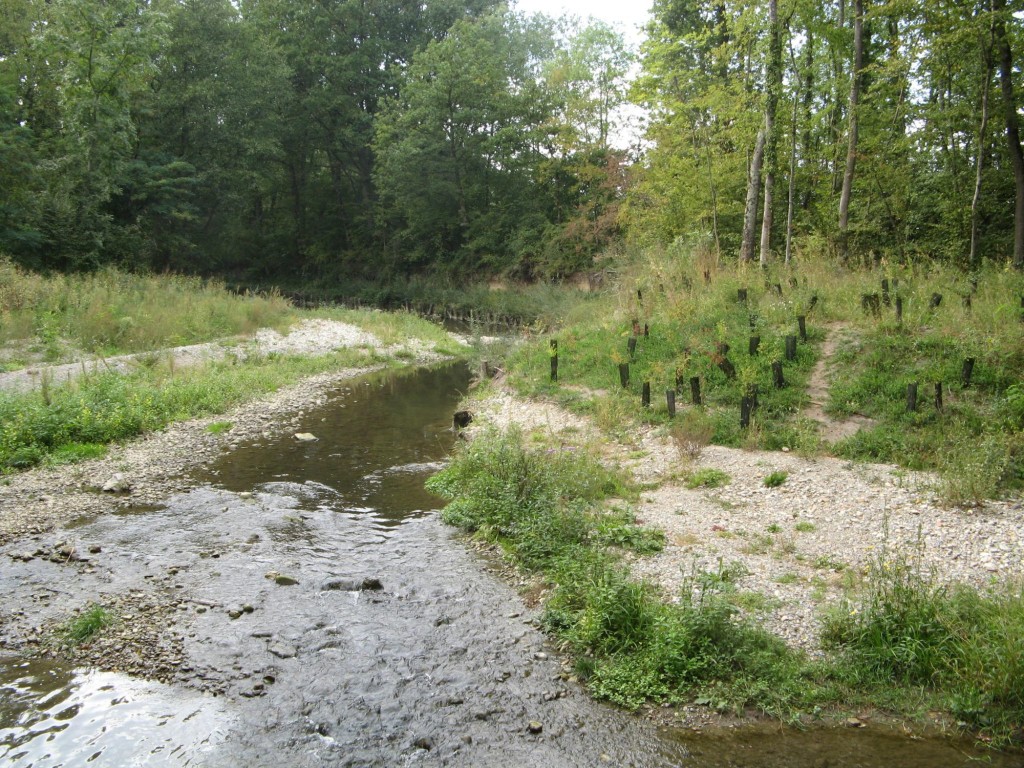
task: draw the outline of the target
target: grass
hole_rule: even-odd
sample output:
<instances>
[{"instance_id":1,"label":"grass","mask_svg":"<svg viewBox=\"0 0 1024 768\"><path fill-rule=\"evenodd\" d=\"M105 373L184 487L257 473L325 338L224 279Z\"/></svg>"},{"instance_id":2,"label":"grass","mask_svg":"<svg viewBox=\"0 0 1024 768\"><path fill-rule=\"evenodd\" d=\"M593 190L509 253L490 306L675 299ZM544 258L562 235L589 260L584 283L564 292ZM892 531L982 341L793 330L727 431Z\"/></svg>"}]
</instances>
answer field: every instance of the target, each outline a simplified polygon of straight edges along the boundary
<instances>
[{"instance_id":1,"label":"grass","mask_svg":"<svg viewBox=\"0 0 1024 768\"><path fill-rule=\"evenodd\" d=\"M713 468L702 468L687 475L685 482L686 487L690 489L703 488L718 488L728 484L732 480L729 474L721 470Z\"/></svg>"},{"instance_id":2,"label":"grass","mask_svg":"<svg viewBox=\"0 0 1024 768\"><path fill-rule=\"evenodd\" d=\"M843 457L937 471L941 476L939 491L949 504L974 503L1024 486L1024 345L1020 344L1020 298L1024 293L1024 277L989 267L979 273L970 308L954 298L972 291L967 275L936 264L879 265L876 269L846 269L826 260L805 259L793 268L775 264L769 268L715 261L676 247L648 250L617 264L618 284L567 313L557 332L521 346L506 362L510 382L522 395L550 397L579 413L593 416L600 427L616 438L626 438L646 423L667 429L685 460L695 458L707 444L774 450L785 448L809 456L831 453ZM821 352L821 341L830 335L847 339L830 359L827 410L837 420L858 413L877 422L833 446L822 443L815 425L802 414L808 404L807 385ZM881 279L890 281L890 303L877 315L862 309L861 295L880 292ZM559 382L551 383L549 376L549 338L557 338L560 363ZM740 400L754 392L757 396L749 427L740 427ZM907 385L918 382L917 411L907 412ZM794 359L785 357L786 336L798 336ZM969 385L961 378L965 359L976 361ZM674 390L677 414L670 417L664 392ZM929 299L935 291L953 299L931 309ZM784 386L776 389L772 366L782 363ZM652 406L641 407L643 384L651 385ZM806 317L807 341L799 340L797 316ZM701 404L691 404L691 383L699 382ZM941 410L935 398L935 383L944 385ZM897 322L894 306L897 295L903 304L902 319ZM749 354L751 336L760 338L757 354ZM629 365L626 387L620 381L620 365ZM748 291L745 303L737 298L740 287ZM782 296L768 285L783 285Z\"/></svg>"},{"instance_id":3,"label":"grass","mask_svg":"<svg viewBox=\"0 0 1024 768\"><path fill-rule=\"evenodd\" d=\"M771 488L778 487L784 484L788 478L788 473L783 471L774 471L765 477L763 481L763 486Z\"/></svg>"},{"instance_id":4,"label":"grass","mask_svg":"<svg viewBox=\"0 0 1024 768\"><path fill-rule=\"evenodd\" d=\"M794 693L782 678L753 695L742 681L777 677L794 659L781 642L741 619L725 596L746 572L739 564L720 564L715 572L694 574L679 604L666 604L652 586L633 580L619 561L622 547L647 551L646 539L635 534L633 518L620 510L604 511L603 500L631 493L623 480L582 451L553 451L526 447L519 433L490 433L459 449L449 466L428 481L428 488L450 500L441 515L445 521L501 546L508 556L523 569L538 572L555 587L545 607L544 624L576 658L576 668L595 695L633 709L651 697L673 701L688 701L697 689L711 688L737 706L753 699L768 709L780 706ZM608 536L608 523L617 534Z\"/></svg>"},{"instance_id":5,"label":"grass","mask_svg":"<svg viewBox=\"0 0 1024 768\"><path fill-rule=\"evenodd\" d=\"M867 580L844 579L847 602L828 614L824 631L833 655L813 661L757 626L756 615L779 607L775 598L739 587L748 573L742 563L721 561L711 570L694 569L672 601L650 584L633 578L622 560L624 550L648 551L646 539L628 507L608 506L609 500L634 493L621 477L583 450L552 449L525 441L517 432L490 432L459 448L448 467L429 480L429 488L449 500L442 519L479 538L495 543L520 569L537 575L547 587L542 624L573 661L576 673L594 695L633 710L646 703L697 704L740 714L751 707L787 719L849 707L877 707L910 715L917 711L942 710L982 731L992 744L1006 745L1018 734L1024 718L1024 603L1019 583L985 595L963 587L941 586L900 561L881 559ZM830 583L820 576L810 579L813 601L824 602ZM798 583L801 577L788 571L775 578L778 584ZM842 568L841 562L817 560L816 567Z\"/></svg>"},{"instance_id":6,"label":"grass","mask_svg":"<svg viewBox=\"0 0 1024 768\"><path fill-rule=\"evenodd\" d=\"M997 745L1005 745L1019 736L1024 718L1024 600L1021 583L1005 584L983 593L962 585L940 583L912 558L891 557L884 552L873 564L864 592L827 616L823 637L839 654L837 666L852 684L868 689L894 684L927 692L935 704L992 739Z\"/></svg>"},{"instance_id":7,"label":"grass","mask_svg":"<svg viewBox=\"0 0 1024 768\"><path fill-rule=\"evenodd\" d=\"M114 616L99 604L91 603L85 610L65 623L60 633L72 644L79 645L89 640L114 621Z\"/></svg>"},{"instance_id":8,"label":"grass","mask_svg":"<svg viewBox=\"0 0 1024 768\"><path fill-rule=\"evenodd\" d=\"M279 297L235 296L215 283L173 276L143 277L107 270L92 275L44 277L25 272L0 260L0 341L23 340L23 334L31 334L36 347L52 347L56 358L69 333L78 347L109 353L199 341L291 322L301 317L326 317L358 325L390 345L415 339L445 355L464 356L469 352L434 324L407 313L392 314L358 310L323 310L313 314L298 312ZM103 455L107 445L162 428L173 421L219 414L235 406L293 383L302 377L347 366L387 363L392 359L371 349L352 348L314 357L272 355L241 360L232 357L178 370L171 356L148 354L127 374L85 372L73 382L56 385L43 373L38 391L27 393L0 392L0 473L21 470L43 463L66 464ZM207 427L215 435L231 428L231 423L220 421Z\"/></svg>"},{"instance_id":9,"label":"grass","mask_svg":"<svg viewBox=\"0 0 1024 768\"><path fill-rule=\"evenodd\" d=\"M190 277L166 275L152 276L130 274L111 268L84 275L41 275L25 271L0 257L0 346L13 346L19 351L6 359L9 367L13 361L26 362L22 349L30 350L33 356L51 362L60 361L77 350L105 356L146 351L213 340L253 332L262 327L285 328L296 320L296 311L279 295L238 295L226 291L222 283Z\"/></svg>"}]
</instances>

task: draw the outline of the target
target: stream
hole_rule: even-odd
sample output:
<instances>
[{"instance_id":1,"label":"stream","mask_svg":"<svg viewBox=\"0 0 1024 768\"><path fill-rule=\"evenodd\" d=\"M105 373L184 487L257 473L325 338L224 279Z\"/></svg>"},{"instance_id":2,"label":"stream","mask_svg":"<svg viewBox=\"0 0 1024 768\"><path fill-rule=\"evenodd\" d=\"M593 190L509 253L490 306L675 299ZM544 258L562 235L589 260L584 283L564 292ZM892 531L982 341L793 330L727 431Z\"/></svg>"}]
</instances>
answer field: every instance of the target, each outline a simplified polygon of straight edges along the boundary
<instances>
[{"instance_id":1,"label":"stream","mask_svg":"<svg viewBox=\"0 0 1024 768\"><path fill-rule=\"evenodd\" d=\"M276 439L244 444L194 474L193 489L154 506L82 520L72 529L34 537L43 550L68 540L90 556L76 566L41 558L24 561L8 557L23 541L0 550L0 593L6 595L0 637L6 647L85 605L128 595L136 607L172 625L153 642L168 664L167 684L10 653L0 657L0 762L18 767L97 766L437 766L524 767L612 766L714 768L960 766L980 757L966 743L913 737L880 727L792 730L773 723L703 734L665 729L589 698L535 625L537 617L437 516L439 501L422 487L453 447L450 417L470 381L464 365L368 375L339 385L324 405L304 415L302 429L317 440ZM984 755L996 767L1024 766L1019 755ZM122 612L120 620L130 627L134 614Z\"/></svg>"}]
</instances>

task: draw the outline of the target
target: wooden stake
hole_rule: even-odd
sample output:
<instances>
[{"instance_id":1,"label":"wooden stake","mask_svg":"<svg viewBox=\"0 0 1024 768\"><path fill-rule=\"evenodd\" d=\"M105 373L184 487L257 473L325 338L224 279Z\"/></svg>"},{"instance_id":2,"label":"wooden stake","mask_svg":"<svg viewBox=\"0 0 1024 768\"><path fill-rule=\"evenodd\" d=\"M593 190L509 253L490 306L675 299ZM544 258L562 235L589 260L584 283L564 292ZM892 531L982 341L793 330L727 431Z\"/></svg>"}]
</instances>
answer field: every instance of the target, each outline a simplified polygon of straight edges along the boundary
<instances>
[{"instance_id":1,"label":"wooden stake","mask_svg":"<svg viewBox=\"0 0 1024 768\"><path fill-rule=\"evenodd\" d=\"M806 325L806 317L802 315L797 317L800 340L804 342L808 341L807 340Z\"/></svg>"},{"instance_id":2,"label":"wooden stake","mask_svg":"<svg viewBox=\"0 0 1024 768\"><path fill-rule=\"evenodd\" d=\"M666 401L669 418L674 418L676 413L675 392L672 388L666 391Z\"/></svg>"},{"instance_id":3,"label":"wooden stake","mask_svg":"<svg viewBox=\"0 0 1024 768\"><path fill-rule=\"evenodd\" d=\"M642 406L646 408L650 407L651 397L651 391L650 382L644 382L642 385Z\"/></svg>"},{"instance_id":4,"label":"wooden stake","mask_svg":"<svg viewBox=\"0 0 1024 768\"><path fill-rule=\"evenodd\" d=\"M557 382L558 378L558 342L554 339L550 339L550 380L553 382Z\"/></svg>"},{"instance_id":5,"label":"wooden stake","mask_svg":"<svg viewBox=\"0 0 1024 768\"><path fill-rule=\"evenodd\" d=\"M961 373L961 379L962 387L965 389L970 386L975 360L974 358L966 358L963 363Z\"/></svg>"},{"instance_id":6,"label":"wooden stake","mask_svg":"<svg viewBox=\"0 0 1024 768\"><path fill-rule=\"evenodd\" d=\"M772 364L773 382L776 389L780 389L784 387L785 383L783 375L783 366L781 361L774 361Z\"/></svg>"},{"instance_id":7,"label":"wooden stake","mask_svg":"<svg viewBox=\"0 0 1024 768\"><path fill-rule=\"evenodd\" d=\"M702 404L700 381L699 377L690 377L691 399L693 404L698 406Z\"/></svg>"},{"instance_id":8,"label":"wooden stake","mask_svg":"<svg viewBox=\"0 0 1024 768\"><path fill-rule=\"evenodd\" d=\"M760 342L760 336L751 336L749 339L749 356L757 356Z\"/></svg>"},{"instance_id":9,"label":"wooden stake","mask_svg":"<svg viewBox=\"0 0 1024 768\"><path fill-rule=\"evenodd\" d=\"M619 371L620 381L622 388L628 388L630 377L629 367L629 363L621 363L619 366Z\"/></svg>"},{"instance_id":10,"label":"wooden stake","mask_svg":"<svg viewBox=\"0 0 1024 768\"><path fill-rule=\"evenodd\" d=\"M918 383L914 382L907 385L907 399L906 408L907 412L915 412L917 405Z\"/></svg>"},{"instance_id":11,"label":"wooden stake","mask_svg":"<svg viewBox=\"0 0 1024 768\"><path fill-rule=\"evenodd\" d=\"M937 411L943 411L943 386L942 382L935 382L935 407Z\"/></svg>"},{"instance_id":12,"label":"wooden stake","mask_svg":"<svg viewBox=\"0 0 1024 768\"><path fill-rule=\"evenodd\" d=\"M785 337L785 359L788 361L793 361L796 357L797 340L795 336L790 335Z\"/></svg>"}]
</instances>

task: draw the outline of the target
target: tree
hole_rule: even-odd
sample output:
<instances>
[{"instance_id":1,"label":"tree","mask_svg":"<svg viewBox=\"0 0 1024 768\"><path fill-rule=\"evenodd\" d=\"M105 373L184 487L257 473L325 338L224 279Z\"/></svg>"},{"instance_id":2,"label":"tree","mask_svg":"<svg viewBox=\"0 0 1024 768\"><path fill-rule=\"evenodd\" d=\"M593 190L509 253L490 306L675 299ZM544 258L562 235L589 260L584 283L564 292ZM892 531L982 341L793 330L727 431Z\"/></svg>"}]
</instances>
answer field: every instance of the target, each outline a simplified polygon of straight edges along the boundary
<instances>
[{"instance_id":1,"label":"tree","mask_svg":"<svg viewBox=\"0 0 1024 768\"><path fill-rule=\"evenodd\" d=\"M400 97L392 100L378 121L375 148L379 161L376 177L385 205L392 209L399 237L392 245L393 256L411 258L415 262L444 261L446 269L513 269L513 243L546 226L546 191L535 184L536 170L542 156L539 150L545 126L550 123L552 110L538 79L541 65L553 46L549 27L505 13L495 13L477 20L456 22L445 39L433 42L413 60Z\"/></svg>"},{"instance_id":2,"label":"tree","mask_svg":"<svg viewBox=\"0 0 1024 768\"><path fill-rule=\"evenodd\" d=\"M1005 15L1005 0L993 0L994 22L994 34L999 56L1000 81L1002 94L1007 145L1012 166L1015 192L1014 234L1012 263L1018 269L1024 269L1024 153L1021 149L1017 102L1013 80L1014 59L1010 41L1007 33Z\"/></svg>"},{"instance_id":3,"label":"tree","mask_svg":"<svg viewBox=\"0 0 1024 768\"><path fill-rule=\"evenodd\" d=\"M854 0L855 17L854 22L854 35L853 62L848 109L848 145L839 206L839 241L840 253L844 261L848 256L848 243L849 209L857 156L859 117L858 113L864 66L864 0Z\"/></svg>"}]
</instances>

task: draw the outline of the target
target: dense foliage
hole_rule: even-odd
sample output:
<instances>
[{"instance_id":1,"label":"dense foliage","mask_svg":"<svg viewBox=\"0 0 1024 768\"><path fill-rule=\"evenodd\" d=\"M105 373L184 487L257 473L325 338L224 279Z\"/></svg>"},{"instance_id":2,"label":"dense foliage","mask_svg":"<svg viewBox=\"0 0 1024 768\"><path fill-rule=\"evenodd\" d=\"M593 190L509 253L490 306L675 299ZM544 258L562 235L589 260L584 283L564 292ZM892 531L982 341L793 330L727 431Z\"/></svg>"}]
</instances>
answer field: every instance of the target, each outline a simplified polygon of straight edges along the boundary
<instances>
[{"instance_id":1,"label":"dense foliage","mask_svg":"<svg viewBox=\"0 0 1024 768\"><path fill-rule=\"evenodd\" d=\"M557 278L594 267L596 256L628 232L639 242L668 244L678 238L698 241L726 254L768 260L831 250L846 258L936 258L976 267L985 259L1024 261L1024 164L1017 125L1020 79L1016 61L1024 18L1007 0L937 3L926 0L759 0L657 0L631 96L650 116L644 150L628 157L618 125L634 58L620 34L605 25L520 15L490 0L468 2L221 0L1 0L0 5L0 250L28 268L89 269L105 264L220 275L252 282L366 278L396 280L423 273Z\"/></svg>"},{"instance_id":2,"label":"dense foliage","mask_svg":"<svg viewBox=\"0 0 1024 768\"><path fill-rule=\"evenodd\" d=\"M621 156L609 148L610 111L624 98L623 76L629 60L619 36L606 27L521 18L490 1L285 3L278 0L113 0L2 0L0 18L0 251L35 269L90 269L102 264L203 273L246 279L401 275L420 269L561 274L577 269L616 232L614 216L596 221L617 196L617 185L601 181L620 172Z\"/></svg>"},{"instance_id":3,"label":"dense foliage","mask_svg":"<svg viewBox=\"0 0 1024 768\"><path fill-rule=\"evenodd\" d=\"M636 82L636 97L652 111L651 149L629 203L629 220L639 234L662 242L696 235L745 258L799 255L829 245L844 258L939 258L976 268L984 258L1011 259L1024 267L1024 237L1014 229L1024 224L1012 201L1024 204L1024 169L1017 126L1020 78L1013 61L1020 48L1021 17L1002 0L948 3L929 0L763 0L753 3L724 0L657 0L643 57L644 75Z\"/></svg>"}]
</instances>

